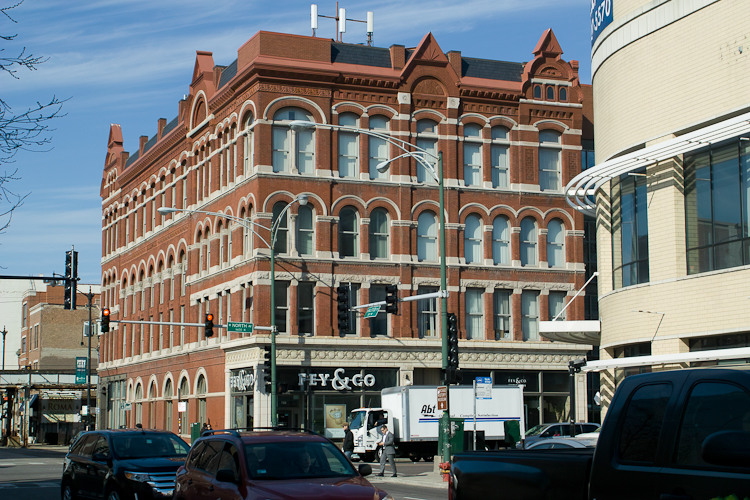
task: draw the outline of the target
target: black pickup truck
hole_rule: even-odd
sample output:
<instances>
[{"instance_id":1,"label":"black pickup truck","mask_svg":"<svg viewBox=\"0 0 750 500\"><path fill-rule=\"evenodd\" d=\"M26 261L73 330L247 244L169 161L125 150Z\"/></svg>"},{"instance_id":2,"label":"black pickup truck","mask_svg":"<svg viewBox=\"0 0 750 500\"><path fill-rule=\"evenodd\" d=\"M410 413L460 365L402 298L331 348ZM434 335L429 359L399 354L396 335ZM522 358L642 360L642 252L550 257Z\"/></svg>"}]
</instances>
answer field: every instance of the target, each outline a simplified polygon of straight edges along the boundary
<instances>
[{"instance_id":1,"label":"black pickup truck","mask_svg":"<svg viewBox=\"0 0 750 500\"><path fill-rule=\"evenodd\" d=\"M675 370L631 376L620 383L606 415L596 449L511 450L496 452L468 452L455 454L451 472L450 499L455 500L498 498L520 499L661 500L742 500L750 497L750 371L707 368Z\"/></svg>"}]
</instances>

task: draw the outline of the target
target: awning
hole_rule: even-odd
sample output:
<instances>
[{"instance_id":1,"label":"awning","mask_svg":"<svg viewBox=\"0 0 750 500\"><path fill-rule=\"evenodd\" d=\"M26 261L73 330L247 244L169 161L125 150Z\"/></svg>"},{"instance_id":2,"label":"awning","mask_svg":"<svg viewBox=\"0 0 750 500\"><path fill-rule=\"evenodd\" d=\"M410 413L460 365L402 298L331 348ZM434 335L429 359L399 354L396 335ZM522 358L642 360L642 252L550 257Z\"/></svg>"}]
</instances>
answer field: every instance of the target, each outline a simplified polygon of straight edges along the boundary
<instances>
[{"instance_id":1,"label":"awning","mask_svg":"<svg viewBox=\"0 0 750 500\"><path fill-rule=\"evenodd\" d=\"M592 198L600 187L611 179L621 175L656 163L745 133L750 132L750 112L701 129L681 135L677 137L606 161L582 172L572 179L565 188L566 200L570 206L590 216L596 216L596 206Z\"/></svg>"},{"instance_id":2,"label":"awning","mask_svg":"<svg viewBox=\"0 0 750 500\"><path fill-rule=\"evenodd\" d=\"M600 345L601 341L601 324L599 320L587 320L585 321L541 321L539 324L539 331L541 336L550 340L577 344Z\"/></svg>"},{"instance_id":3,"label":"awning","mask_svg":"<svg viewBox=\"0 0 750 500\"><path fill-rule=\"evenodd\" d=\"M716 361L738 359L750 359L750 347L720 349L682 353L619 358L607 360L589 361L582 367L582 371L586 372L591 371L600 371L608 369L644 366L655 366L706 361Z\"/></svg>"}]
</instances>

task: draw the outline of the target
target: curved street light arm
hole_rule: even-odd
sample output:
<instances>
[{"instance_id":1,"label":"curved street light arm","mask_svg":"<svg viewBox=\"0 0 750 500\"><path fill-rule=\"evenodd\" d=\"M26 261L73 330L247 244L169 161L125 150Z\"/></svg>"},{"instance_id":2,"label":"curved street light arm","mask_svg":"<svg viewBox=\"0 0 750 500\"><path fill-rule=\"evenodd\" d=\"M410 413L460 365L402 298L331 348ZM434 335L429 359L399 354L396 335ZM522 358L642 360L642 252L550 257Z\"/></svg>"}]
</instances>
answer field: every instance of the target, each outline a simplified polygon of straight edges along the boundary
<instances>
[{"instance_id":1,"label":"curved street light arm","mask_svg":"<svg viewBox=\"0 0 750 500\"><path fill-rule=\"evenodd\" d=\"M262 225L248 219L244 219L234 216L216 212L197 210L191 210L171 208L163 211L161 208L156 210L164 215L171 213L184 213L191 214L196 213L221 217L235 222L245 227L259 238L271 249L271 246L258 232L253 229L252 225L271 231L268 227Z\"/></svg>"}]
</instances>

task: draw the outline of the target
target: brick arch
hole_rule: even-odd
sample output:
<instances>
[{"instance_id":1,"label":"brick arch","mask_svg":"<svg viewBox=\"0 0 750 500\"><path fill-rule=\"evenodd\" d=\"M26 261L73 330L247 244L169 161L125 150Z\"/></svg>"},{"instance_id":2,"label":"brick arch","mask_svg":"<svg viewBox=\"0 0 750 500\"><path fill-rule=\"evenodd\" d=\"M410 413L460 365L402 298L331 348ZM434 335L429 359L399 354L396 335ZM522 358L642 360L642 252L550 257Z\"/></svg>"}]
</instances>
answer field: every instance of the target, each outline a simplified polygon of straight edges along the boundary
<instances>
[{"instance_id":1,"label":"brick arch","mask_svg":"<svg viewBox=\"0 0 750 500\"><path fill-rule=\"evenodd\" d=\"M366 108L360 104L355 102L347 101L343 102L337 103L332 106L332 111L336 112L336 114L351 113L355 114L361 117L366 114Z\"/></svg>"},{"instance_id":2,"label":"brick arch","mask_svg":"<svg viewBox=\"0 0 750 500\"><path fill-rule=\"evenodd\" d=\"M361 217L366 211L366 203L359 197L351 195L343 196L334 201L331 206L331 215L337 217L338 217L342 209L349 206L355 207L360 215Z\"/></svg>"},{"instance_id":3,"label":"brick arch","mask_svg":"<svg viewBox=\"0 0 750 500\"><path fill-rule=\"evenodd\" d=\"M556 208L553 208L544 213L545 228L547 223L553 219L560 219L563 223L568 229L574 229L575 227L574 218L567 211Z\"/></svg>"},{"instance_id":4,"label":"brick arch","mask_svg":"<svg viewBox=\"0 0 750 500\"><path fill-rule=\"evenodd\" d=\"M380 104L375 104L366 108L366 112L368 116L372 117L378 115L388 116L388 119L391 120L398 116L398 111L394 109L384 105Z\"/></svg>"},{"instance_id":5,"label":"brick arch","mask_svg":"<svg viewBox=\"0 0 750 500\"><path fill-rule=\"evenodd\" d=\"M370 213L374 210L378 208L385 208L389 214L389 217L392 213L396 216L392 218L396 220L401 220L401 213L399 208L397 204L391 200L387 198L382 197L378 197L369 200L366 205L366 213L368 218Z\"/></svg>"},{"instance_id":6,"label":"brick arch","mask_svg":"<svg viewBox=\"0 0 750 500\"><path fill-rule=\"evenodd\" d=\"M199 124L203 122L209 116L208 100L203 90L199 90L196 94L191 106L189 128L191 131ZM200 109L202 105L203 109Z\"/></svg>"},{"instance_id":7,"label":"brick arch","mask_svg":"<svg viewBox=\"0 0 750 500\"><path fill-rule=\"evenodd\" d=\"M485 207L479 204L475 203L471 203L466 205L459 210L458 218L460 224L465 224L465 220L469 215L474 214L479 215L480 219L482 219L483 223L486 224L489 217L489 210Z\"/></svg>"},{"instance_id":8,"label":"brick arch","mask_svg":"<svg viewBox=\"0 0 750 500\"><path fill-rule=\"evenodd\" d=\"M320 120L316 123L328 124L324 111L318 105L309 99L297 96L282 96L270 102L263 112L263 119L266 120L271 121L274 114L280 109L286 107L297 107L306 110L312 114L314 119L317 114Z\"/></svg>"},{"instance_id":9,"label":"brick arch","mask_svg":"<svg viewBox=\"0 0 750 500\"><path fill-rule=\"evenodd\" d=\"M556 120L545 119L536 122L532 124L538 131L547 130L553 130L558 132L562 134L569 130L568 126L561 122Z\"/></svg>"}]
</instances>

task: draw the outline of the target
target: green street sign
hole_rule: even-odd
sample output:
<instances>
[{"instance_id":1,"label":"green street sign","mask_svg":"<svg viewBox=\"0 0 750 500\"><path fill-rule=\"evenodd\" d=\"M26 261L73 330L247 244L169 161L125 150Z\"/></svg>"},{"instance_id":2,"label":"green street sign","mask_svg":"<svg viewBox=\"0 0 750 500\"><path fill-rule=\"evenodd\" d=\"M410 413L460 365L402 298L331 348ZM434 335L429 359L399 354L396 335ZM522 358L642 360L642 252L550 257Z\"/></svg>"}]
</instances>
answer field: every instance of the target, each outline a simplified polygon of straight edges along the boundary
<instances>
[{"instance_id":1,"label":"green street sign","mask_svg":"<svg viewBox=\"0 0 750 500\"><path fill-rule=\"evenodd\" d=\"M365 319L372 318L377 316L380 310L380 305L369 306L364 316Z\"/></svg>"},{"instance_id":2,"label":"green street sign","mask_svg":"<svg viewBox=\"0 0 750 500\"><path fill-rule=\"evenodd\" d=\"M252 333L254 327L253 323L237 322L228 322L228 331L242 333Z\"/></svg>"},{"instance_id":3,"label":"green street sign","mask_svg":"<svg viewBox=\"0 0 750 500\"><path fill-rule=\"evenodd\" d=\"M86 375L87 377L87 368L88 362L87 364L88 359L85 357L76 357L76 375L75 384L85 384L87 380Z\"/></svg>"}]
</instances>

